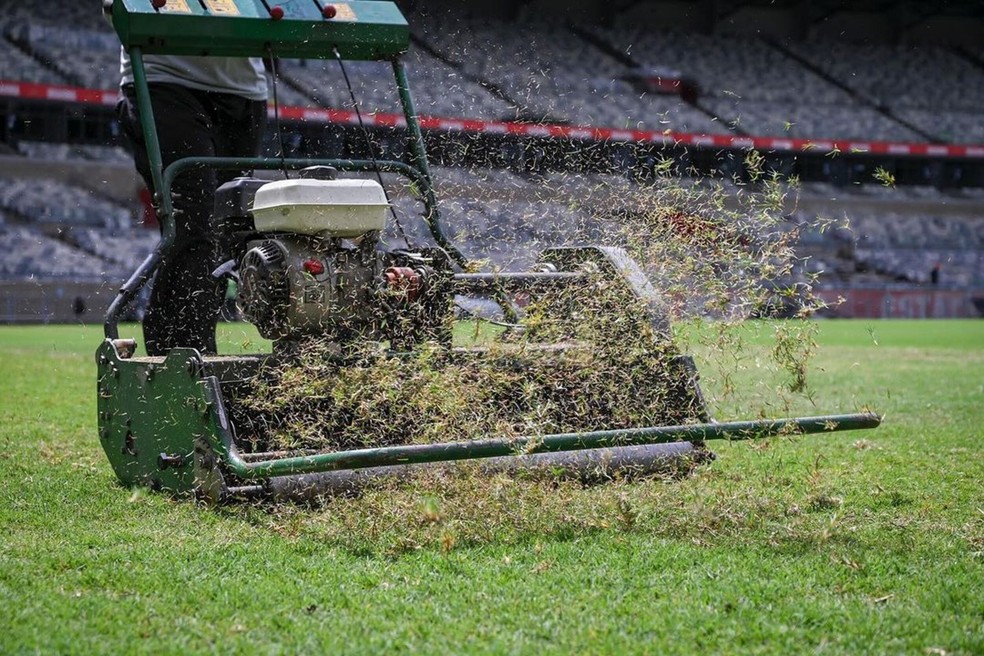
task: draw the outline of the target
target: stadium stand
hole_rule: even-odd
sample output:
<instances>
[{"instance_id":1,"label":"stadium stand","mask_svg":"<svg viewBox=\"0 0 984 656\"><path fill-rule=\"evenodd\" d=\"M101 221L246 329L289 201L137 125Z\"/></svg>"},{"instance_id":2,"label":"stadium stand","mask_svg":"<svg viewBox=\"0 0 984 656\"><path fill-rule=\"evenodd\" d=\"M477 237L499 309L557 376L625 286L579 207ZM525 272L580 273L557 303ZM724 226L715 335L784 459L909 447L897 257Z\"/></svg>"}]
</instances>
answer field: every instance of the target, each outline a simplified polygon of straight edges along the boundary
<instances>
[{"instance_id":1,"label":"stadium stand","mask_svg":"<svg viewBox=\"0 0 984 656\"><path fill-rule=\"evenodd\" d=\"M111 232L89 228L71 228L64 237L66 242L72 244L77 248L108 263L114 264L129 273L136 263L143 261L152 251L158 239L156 231L144 229L133 229Z\"/></svg>"},{"instance_id":2,"label":"stadium stand","mask_svg":"<svg viewBox=\"0 0 984 656\"><path fill-rule=\"evenodd\" d=\"M69 28L35 23L11 23L6 30L6 36L11 42L21 45L31 52L34 57L73 85L89 89L115 89L119 84L119 42L108 26L101 30Z\"/></svg>"},{"instance_id":3,"label":"stadium stand","mask_svg":"<svg viewBox=\"0 0 984 656\"><path fill-rule=\"evenodd\" d=\"M940 140L949 143L984 144L984 120L982 120L980 110L956 110L921 108L898 107L894 109L895 115L925 133L932 134Z\"/></svg>"},{"instance_id":4,"label":"stadium stand","mask_svg":"<svg viewBox=\"0 0 984 656\"><path fill-rule=\"evenodd\" d=\"M845 91L803 67L761 39L739 35L717 34L712 35L672 30L652 30L644 26L617 26L607 30L598 29L597 33L618 50L626 52L638 66L650 68L670 67L699 82L701 93L713 97L730 96L759 101L780 102L801 102L805 99L822 104L849 104L852 99Z\"/></svg>"},{"instance_id":5,"label":"stadium stand","mask_svg":"<svg viewBox=\"0 0 984 656\"><path fill-rule=\"evenodd\" d=\"M828 40L809 40L789 44L790 50L813 68L824 73L855 95L886 114L918 129L921 134L941 141L961 143L981 143L982 130L980 118L974 120L973 113L980 111L984 97L981 69L951 50L941 47L846 43Z\"/></svg>"},{"instance_id":6,"label":"stadium stand","mask_svg":"<svg viewBox=\"0 0 984 656\"><path fill-rule=\"evenodd\" d=\"M716 134L731 133L823 139L836 138L893 141L921 141L925 136L956 143L979 143L983 123L975 118L984 98L984 70L946 48L853 44L820 39L787 42L734 34L708 34L645 27L628 16L609 28L528 21L519 29L504 21L458 13L421 14L414 16L413 29L417 44L408 61L420 110L436 116L496 120L519 118L596 126ZM0 52L4 78L112 90L118 82L118 46L113 32L93 8L74 4L66 15L36 17L26 4L3 0L0 4L3 43ZM348 108L351 103L335 62L282 61L278 98L283 104L304 107ZM348 67L362 109L370 113L400 111L386 64L351 62ZM649 71L674 70L695 81L700 95L688 102L678 96L642 91L630 81Z\"/></svg>"},{"instance_id":7,"label":"stadium stand","mask_svg":"<svg viewBox=\"0 0 984 656\"><path fill-rule=\"evenodd\" d=\"M76 2L64 3L58 6L56 11L49 7L47 11L39 10L36 4L21 2L17 0L0 0L0 14L4 23L13 24L26 24L49 25L71 29L86 30L104 30L108 28L101 11L101 3L91 2Z\"/></svg>"},{"instance_id":8,"label":"stadium stand","mask_svg":"<svg viewBox=\"0 0 984 656\"><path fill-rule=\"evenodd\" d=\"M129 229L132 219L131 212L124 207L93 195L93 191L51 180L32 178L0 178L0 206L10 215L17 215L32 223L42 224L94 226L110 230Z\"/></svg>"},{"instance_id":9,"label":"stadium stand","mask_svg":"<svg viewBox=\"0 0 984 656\"><path fill-rule=\"evenodd\" d=\"M980 85L981 71L961 57L942 47L850 43L827 40L807 40L788 44L790 49L848 89L878 106L893 108L922 108L945 107L949 109L979 109L984 101L984 88Z\"/></svg>"},{"instance_id":10,"label":"stadium stand","mask_svg":"<svg viewBox=\"0 0 984 656\"><path fill-rule=\"evenodd\" d=\"M128 151L119 146L103 146L87 144L68 144L39 141L21 140L15 145L18 152L29 158L44 160L75 160L109 162L128 165L132 164L132 158Z\"/></svg>"},{"instance_id":11,"label":"stadium stand","mask_svg":"<svg viewBox=\"0 0 984 656\"><path fill-rule=\"evenodd\" d=\"M450 27L446 16L424 17L413 25L418 38L448 61L455 63L464 74L502 92L515 106L516 118L613 127L658 130L670 129L695 132L713 132L722 130L707 115L676 98L637 92L626 79L630 71L625 65L563 25L540 23L525 24L522 31L513 29L507 24L485 18L458 17Z\"/></svg>"},{"instance_id":12,"label":"stadium stand","mask_svg":"<svg viewBox=\"0 0 984 656\"><path fill-rule=\"evenodd\" d=\"M808 139L814 138L845 139L867 141L877 134L879 140L908 142L920 140L917 133L901 124L888 118L873 108L858 105L818 104L745 100L735 97L712 97L701 101L702 105L717 116L725 124L744 133L763 136L777 136Z\"/></svg>"},{"instance_id":13,"label":"stadium stand","mask_svg":"<svg viewBox=\"0 0 984 656\"><path fill-rule=\"evenodd\" d=\"M41 63L21 50L7 39L1 39L0 44L0 78L8 80L22 80L36 83L54 85L65 84L69 81L62 75Z\"/></svg>"},{"instance_id":14,"label":"stadium stand","mask_svg":"<svg viewBox=\"0 0 984 656\"><path fill-rule=\"evenodd\" d=\"M596 32L613 47L626 52L640 68L670 67L698 81L700 94L696 104L719 120L719 124L742 134L814 138L873 139L904 141L919 140L918 134L872 108L861 104L849 90L806 67L766 40L745 36L722 34L709 35L671 30L655 30L624 26Z\"/></svg>"},{"instance_id":15,"label":"stadium stand","mask_svg":"<svg viewBox=\"0 0 984 656\"><path fill-rule=\"evenodd\" d=\"M0 225L0 233L4 246L4 253L0 261L0 277L13 279L22 278L28 279L47 278L89 281L94 280L101 280L109 276L120 276L124 267L107 267L105 261L80 249L71 247L59 239L48 237L38 229L24 226Z\"/></svg>"},{"instance_id":16,"label":"stadium stand","mask_svg":"<svg viewBox=\"0 0 984 656\"><path fill-rule=\"evenodd\" d=\"M423 49L411 51L407 63L408 75L414 82L415 99L418 110L428 115L450 117L496 120L510 114L510 105L480 85L464 77L451 66L441 61ZM337 62L284 60L281 64L280 72L286 82L305 97L303 107L314 104L328 108L350 109L352 103ZM392 82L394 73L389 65L379 62L349 62L345 66L361 110L369 114L401 112L398 96Z\"/></svg>"},{"instance_id":17,"label":"stadium stand","mask_svg":"<svg viewBox=\"0 0 984 656\"><path fill-rule=\"evenodd\" d=\"M944 217L912 210L868 209L864 211L850 211L841 229L822 233L807 233L802 240L799 255L812 258L806 265L814 272L821 272L822 284L852 285L875 284L884 285L893 283L938 284L949 287L971 288L984 286L984 230L979 219L971 213ZM814 223L817 213L799 211L789 216L790 223ZM937 282L932 281L934 267L937 271Z\"/></svg>"},{"instance_id":18,"label":"stadium stand","mask_svg":"<svg viewBox=\"0 0 984 656\"><path fill-rule=\"evenodd\" d=\"M780 37L648 26L631 7L605 26L579 18L546 22L533 10L516 22L475 14L479 7L442 13L418 11L411 16L413 48L406 61L419 113L452 120L551 122L575 126L719 136L921 144L984 144L984 47L852 42L811 34ZM835 289L898 285L968 290L984 289L984 194L959 172L936 176L949 187L876 184L870 162L842 162L830 152L815 167L827 182L806 182L788 216L790 226L822 216L846 219L844 228L803 233L801 274L819 274L820 285ZM132 177L130 156L111 135L103 144L84 137L82 128L19 135L10 114L0 130L0 281L70 280L118 284L153 247L158 231L137 226L135 198L109 198L96 176L18 175L18 162L50 162L83 170L96 164ZM434 166L434 176L450 234L471 255L497 267L527 267L539 247L594 237L604 230L597 207L608 217L638 191L639 163L629 147L623 148L624 166L568 171L561 156L534 140L494 144L501 151L477 168L462 155L439 149L440 161L461 166ZM0 0L0 81L75 87L112 93L118 83L119 45L95 3L69 3L56 12L42 12L28 3ZM269 82L283 108L351 110L352 104L337 62L281 60ZM351 61L345 65L361 112L367 116L401 112L388 64ZM389 227L388 239L428 240L417 203L406 189L388 181L401 225ZM721 154L712 147L673 151L685 173L693 162ZM285 125L285 145L289 153L301 152L298 124ZM653 88L645 80L667 74L690 86ZM929 158L906 166L949 171L950 161ZM381 148L394 139L380 130L372 133ZM267 153L277 153L279 146L271 138ZM66 116L80 107L66 102Z\"/></svg>"}]
</instances>

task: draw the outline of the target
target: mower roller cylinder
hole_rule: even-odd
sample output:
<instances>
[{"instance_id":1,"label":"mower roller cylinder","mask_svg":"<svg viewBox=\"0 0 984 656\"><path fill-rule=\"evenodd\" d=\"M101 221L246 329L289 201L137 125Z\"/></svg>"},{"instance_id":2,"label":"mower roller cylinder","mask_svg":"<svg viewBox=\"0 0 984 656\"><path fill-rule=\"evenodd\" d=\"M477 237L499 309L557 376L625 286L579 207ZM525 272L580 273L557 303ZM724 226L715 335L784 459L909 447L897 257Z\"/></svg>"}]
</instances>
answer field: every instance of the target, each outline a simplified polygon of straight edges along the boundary
<instances>
[{"instance_id":1,"label":"mower roller cylinder","mask_svg":"<svg viewBox=\"0 0 984 656\"><path fill-rule=\"evenodd\" d=\"M668 444L647 445L506 457L489 458L475 463L476 470L483 475L505 474L525 477L573 480L586 484L604 483L612 480L640 478L686 472L694 465L713 459L712 453L689 442L677 442ZM413 465L395 465L354 470L288 476L270 479L264 490L274 501L309 500L325 496L356 495L368 488L389 482L405 480L415 475L428 472L449 472L463 465L461 463L426 463Z\"/></svg>"}]
</instances>

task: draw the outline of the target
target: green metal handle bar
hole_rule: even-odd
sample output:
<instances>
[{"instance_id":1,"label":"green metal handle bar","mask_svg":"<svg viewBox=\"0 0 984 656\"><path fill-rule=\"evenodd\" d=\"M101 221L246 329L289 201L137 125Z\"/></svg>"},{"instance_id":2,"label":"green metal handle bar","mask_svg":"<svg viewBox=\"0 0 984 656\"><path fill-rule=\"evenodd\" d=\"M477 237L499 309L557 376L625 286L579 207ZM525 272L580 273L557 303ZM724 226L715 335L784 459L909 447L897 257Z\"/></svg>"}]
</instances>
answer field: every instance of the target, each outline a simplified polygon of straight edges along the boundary
<instances>
[{"instance_id":1,"label":"green metal handle bar","mask_svg":"<svg viewBox=\"0 0 984 656\"><path fill-rule=\"evenodd\" d=\"M309 159L242 158L194 157L176 160L164 170L161 182L162 188L169 190L175 178L184 171L194 168L210 168L231 170L248 169L274 170L284 168L294 170L318 165L329 166L348 171L376 171L400 173L413 181L424 193L425 212L424 220L435 240L460 265L464 267L468 260L447 238L441 225L439 211L433 189L420 170L404 162L387 160ZM176 236L169 193L160 195L162 210L162 238L154 250L144 261L121 288L107 312L104 328L105 336L110 339L118 339L118 319L123 310L149 279L173 244Z\"/></svg>"},{"instance_id":2,"label":"green metal handle bar","mask_svg":"<svg viewBox=\"0 0 984 656\"><path fill-rule=\"evenodd\" d=\"M213 446L231 473L246 481L278 476L364 468L402 464L411 464L549 452L554 452L636 445L645 445L680 441L737 440L753 439L784 434L805 434L873 428L880 424L881 418L873 413L854 414L768 420L594 431L583 433L564 433L535 437L520 437L512 439L494 439L434 444L396 446L353 450L247 463L239 454L231 440L224 440L225 444Z\"/></svg>"},{"instance_id":3,"label":"green metal handle bar","mask_svg":"<svg viewBox=\"0 0 984 656\"><path fill-rule=\"evenodd\" d=\"M411 93L404 63L401 59L395 59L392 64L393 69L397 84L398 93L409 133L408 142L411 150L412 164L423 173L426 180L426 189L427 193L433 194L433 188L422 134Z\"/></svg>"},{"instance_id":4,"label":"green metal handle bar","mask_svg":"<svg viewBox=\"0 0 984 656\"><path fill-rule=\"evenodd\" d=\"M362 171L378 170L400 173L411 179L423 195L426 212L424 219L436 242L462 267L466 267L468 260L447 238L440 221L440 215L427 162L423 139L411 94L404 64L398 57L392 64L407 127L412 162L327 159L229 158L184 158L174 162L164 170L143 59L142 48L135 46L130 48L135 93L156 199L159 204L162 224L162 240L119 290L107 311L104 323L104 333L107 339L118 339L118 322L121 314L158 267L175 240L171 187L176 176L189 168L209 166L226 169L241 169L245 168L274 170L282 167L297 169L315 165L329 165L343 170Z\"/></svg>"}]
</instances>

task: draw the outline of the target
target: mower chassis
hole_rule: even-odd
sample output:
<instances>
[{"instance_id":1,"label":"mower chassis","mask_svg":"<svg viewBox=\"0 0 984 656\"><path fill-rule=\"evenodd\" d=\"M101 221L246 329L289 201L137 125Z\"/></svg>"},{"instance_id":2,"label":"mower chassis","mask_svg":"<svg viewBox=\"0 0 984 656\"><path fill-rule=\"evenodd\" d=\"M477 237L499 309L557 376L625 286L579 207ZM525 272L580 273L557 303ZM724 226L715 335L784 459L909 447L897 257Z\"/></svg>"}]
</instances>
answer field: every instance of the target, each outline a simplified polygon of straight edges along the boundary
<instances>
[{"instance_id":1,"label":"mower chassis","mask_svg":"<svg viewBox=\"0 0 984 656\"><path fill-rule=\"evenodd\" d=\"M104 4L132 63L136 96L153 182L154 200L163 229L161 242L121 288L104 318L105 340L97 350L99 438L121 483L200 496L215 503L241 495L308 496L315 489L347 491L354 485L392 475L404 475L432 463L482 458L488 469L566 470L582 478L602 470L605 476L656 471L681 457L701 458L699 446L705 440L871 428L879 424L877 415L861 414L718 424L709 421L690 358L681 354L670 360L694 424L430 444L381 447L329 453L241 454L222 389L258 373L269 355L206 358L193 349L175 348L165 357L133 358L134 342L119 339L118 319L174 247L175 231L171 190L174 177L191 168L236 169L291 169L326 165L349 171L392 171L408 177L423 194L425 220L435 241L461 269L466 269L468 259L444 237L421 132L401 56L410 47L409 28L393 2L347 2L357 21L325 15L317 3L279 3L277 17L266 1L262 13L258 3L233 1L241 15L232 17L197 9L186 13L162 12L144 0L116 0ZM144 53L390 60L406 123L409 161L185 158L163 167L143 61ZM502 294L507 288L576 283L580 265L590 262L623 281L630 292L646 304L655 334L669 337L669 325L656 293L632 261L613 249L583 248L548 250L548 262L560 261L563 271L546 273L486 274L457 273L455 277L460 290Z\"/></svg>"},{"instance_id":2,"label":"mower chassis","mask_svg":"<svg viewBox=\"0 0 984 656\"><path fill-rule=\"evenodd\" d=\"M216 503L241 495L310 496L313 491L349 491L383 475L412 473L405 466L470 459L503 458L491 467L503 471L524 467L523 457L532 469L557 467L584 478L601 469L609 476L653 473L667 468L667 458L700 457L694 446L713 439L741 440L784 434L792 435L877 427L880 418L871 414L834 415L818 417L639 428L433 444L395 446L299 455L270 454L258 456L239 452L222 393L222 384L237 381L257 371L267 356L220 357L204 358L194 349L174 349L164 358L123 357L130 345L122 340L105 340L97 353L99 376L98 410L101 442L120 481L126 486L145 486L178 494L194 494ZM359 476L297 478L302 475L353 470L373 470ZM579 461L560 452L589 450ZM561 457L530 459L535 453ZM664 445L654 449L639 449L645 445ZM404 468L386 471L379 468L395 466Z\"/></svg>"}]
</instances>

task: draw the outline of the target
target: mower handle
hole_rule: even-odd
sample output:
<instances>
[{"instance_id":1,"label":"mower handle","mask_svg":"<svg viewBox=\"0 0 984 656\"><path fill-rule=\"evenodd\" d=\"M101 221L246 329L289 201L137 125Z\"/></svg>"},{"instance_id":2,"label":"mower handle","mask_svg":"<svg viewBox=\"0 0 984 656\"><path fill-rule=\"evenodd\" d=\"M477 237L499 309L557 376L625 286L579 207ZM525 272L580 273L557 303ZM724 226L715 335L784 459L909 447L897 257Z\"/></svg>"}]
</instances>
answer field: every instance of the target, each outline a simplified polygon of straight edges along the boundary
<instances>
[{"instance_id":1,"label":"mower handle","mask_svg":"<svg viewBox=\"0 0 984 656\"><path fill-rule=\"evenodd\" d=\"M468 260L447 238L443 229L427 162L423 139L409 87L404 64L398 57L392 64L407 126L411 163L391 160L313 159L195 157L178 159L164 170L141 49L133 46L130 51L136 97L147 151L156 202L162 227L162 237L155 248L118 291L107 311L104 322L104 334L107 339L118 339L118 323L120 315L154 273L175 241L171 187L176 176L190 168L241 169L300 169L310 166L327 165L342 170L392 172L402 174L414 182L423 194L426 211L424 219L437 244L444 249L459 266L465 269Z\"/></svg>"}]
</instances>

